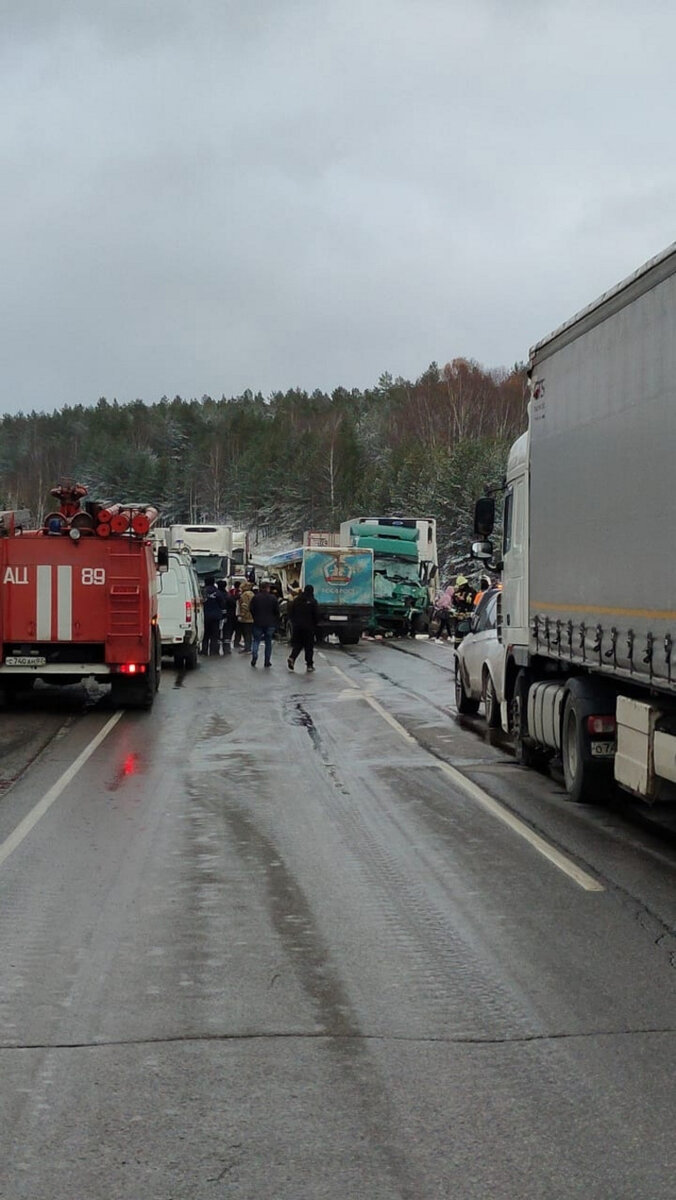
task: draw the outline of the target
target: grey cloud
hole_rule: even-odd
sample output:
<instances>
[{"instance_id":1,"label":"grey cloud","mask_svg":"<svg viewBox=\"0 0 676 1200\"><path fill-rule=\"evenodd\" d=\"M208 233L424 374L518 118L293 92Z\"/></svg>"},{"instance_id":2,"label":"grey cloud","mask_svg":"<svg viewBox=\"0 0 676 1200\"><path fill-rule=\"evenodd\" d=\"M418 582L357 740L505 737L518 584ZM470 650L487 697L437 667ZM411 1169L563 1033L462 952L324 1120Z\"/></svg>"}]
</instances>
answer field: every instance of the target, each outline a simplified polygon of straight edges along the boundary
<instances>
[{"instance_id":1,"label":"grey cloud","mask_svg":"<svg viewBox=\"0 0 676 1200\"><path fill-rule=\"evenodd\" d=\"M675 172L665 153L676 15L656 0L648 0L640 19L624 0L597 4L441 0L332 2L114 4L27 4L13 8L0 64L0 147L5 165L0 221L6 234L0 312L6 344L1 406L7 410L117 397L235 393L244 388L366 386L384 370L414 376L434 360L465 354L493 366L524 358L530 344L673 239Z\"/></svg>"}]
</instances>

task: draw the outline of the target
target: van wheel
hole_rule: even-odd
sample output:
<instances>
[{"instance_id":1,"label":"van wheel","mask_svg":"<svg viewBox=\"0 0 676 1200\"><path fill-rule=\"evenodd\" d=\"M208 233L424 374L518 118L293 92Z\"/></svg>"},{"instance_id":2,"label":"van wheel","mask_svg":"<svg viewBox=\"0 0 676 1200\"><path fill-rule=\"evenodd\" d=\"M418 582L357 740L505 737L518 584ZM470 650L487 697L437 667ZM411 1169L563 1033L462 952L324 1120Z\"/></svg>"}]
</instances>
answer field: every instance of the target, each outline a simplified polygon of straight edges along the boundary
<instances>
[{"instance_id":1,"label":"van wheel","mask_svg":"<svg viewBox=\"0 0 676 1200\"><path fill-rule=\"evenodd\" d=\"M193 670L197 668L198 664L198 647L196 642L188 647L183 657L183 664L187 670Z\"/></svg>"}]
</instances>

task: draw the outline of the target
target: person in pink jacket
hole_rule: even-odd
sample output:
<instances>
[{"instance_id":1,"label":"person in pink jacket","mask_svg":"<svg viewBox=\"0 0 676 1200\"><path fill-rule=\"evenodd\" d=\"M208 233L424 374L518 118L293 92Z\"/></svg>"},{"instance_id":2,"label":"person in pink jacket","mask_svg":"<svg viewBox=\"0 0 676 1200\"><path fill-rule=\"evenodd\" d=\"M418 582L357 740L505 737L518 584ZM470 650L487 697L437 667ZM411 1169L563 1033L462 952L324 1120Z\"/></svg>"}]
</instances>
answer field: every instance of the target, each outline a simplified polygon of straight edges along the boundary
<instances>
[{"instance_id":1,"label":"person in pink jacket","mask_svg":"<svg viewBox=\"0 0 676 1200\"><path fill-rule=\"evenodd\" d=\"M445 631L447 637L450 638L454 635L451 626L451 617L454 605L454 589L452 585L448 584L442 591L438 592L435 598L433 607L432 620L439 622L439 627L436 636L441 637ZM435 635L430 631L429 638L433 639Z\"/></svg>"}]
</instances>

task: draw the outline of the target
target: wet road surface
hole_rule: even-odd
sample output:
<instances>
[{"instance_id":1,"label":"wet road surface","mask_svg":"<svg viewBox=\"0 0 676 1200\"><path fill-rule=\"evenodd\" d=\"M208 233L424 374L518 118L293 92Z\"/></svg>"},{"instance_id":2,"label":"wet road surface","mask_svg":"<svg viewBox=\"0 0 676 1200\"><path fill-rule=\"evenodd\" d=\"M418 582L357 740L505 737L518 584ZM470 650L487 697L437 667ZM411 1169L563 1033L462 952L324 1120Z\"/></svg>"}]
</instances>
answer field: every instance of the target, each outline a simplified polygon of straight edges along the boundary
<instances>
[{"instance_id":1,"label":"wet road surface","mask_svg":"<svg viewBox=\"0 0 676 1200\"><path fill-rule=\"evenodd\" d=\"M245 655L204 662L194 674L166 671L153 714L126 714L113 725L105 700L62 724L0 801L0 842L13 847L0 863L1 1197L296 1200L413 1200L500 1197L671 1198L675 1195L673 1133L676 1003L676 852L671 844L607 809L569 805L556 781L520 769L501 746L454 719L449 648L418 642L401 648L369 643L349 652L326 648L313 675L288 672L278 646L272 671L252 670ZM21 719L46 724L45 698L22 705ZM518 824L513 828L480 800L483 795ZM569 875L546 855L547 846L574 868ZM72 775L96 734L105 738Z\"/></svg>"}]
</instances>

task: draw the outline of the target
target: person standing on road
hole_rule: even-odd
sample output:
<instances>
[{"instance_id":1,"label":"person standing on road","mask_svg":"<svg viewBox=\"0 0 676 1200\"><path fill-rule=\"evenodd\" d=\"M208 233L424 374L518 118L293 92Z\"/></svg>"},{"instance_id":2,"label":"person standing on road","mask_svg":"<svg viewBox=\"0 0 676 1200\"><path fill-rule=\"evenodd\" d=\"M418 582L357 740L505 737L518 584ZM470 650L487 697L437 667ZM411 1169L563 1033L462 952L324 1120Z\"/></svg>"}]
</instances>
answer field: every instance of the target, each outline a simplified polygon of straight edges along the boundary
<instances>
[{"instance_id":1,"label":"person standing on road","mask_svg":"<svg viewBox=\"0 0 676 1200\"><path fill-rule=\"evenodd\" d=\"M230 594L235 603L233 649L239 649L242 639L241 630L239 620L240 597L241 593L240 583L236 582L230 590Z\"/></svg>"},{"instance_id":2,"label":"person standing on road","mask_svg":"<svg viewBox=\"0 0 676 1200\"><path fill-rule=\"evenodd\" d=\"M264 668L271 667L272 642L274 634L278 627L280 615L279 602L276 595L271 592L269 583L262 582L259 590L251 600L250 609L253 620L251 654L251 667L256 667L260 642L264 641Z\"/></svg>"},{"instance_id":3,"label":"person standing on road","mask_svg":"<svg viewBox=\"0 0 676 1200\"><path fill-rule=\"evenodd\" d=\"M457 575L454 591L454 607L456 612L464 614L471 614L473 610L475 593L467 578L462 575Z\"/></svg>"},{"instance_id":4,"label":"person standing on road","mask_svg":"<svg viewBox=\"0 0 676 1200\"><path fill-rule=\"evenodd\" d=\"M224 655L230 653L231 649L231 642L236 626L236 601L231 591L227 590L227 584L225 580L217 581L217 586L223 597L224 605L224 617L221 632L221 642Z\"/></svg>"},{"instance_id":5,"label":"person standing on road","mask_svg":"<svg viewBox=\"0 0 676 1200\"><path fill-rule=\"evenodd\" d=\"M319 611L317 603L314 597L314 587L308 583L302 592L291 603L289 613L292 626L292 648L287 663L289 670L293 671L296 659L304 650L307 672L315 671L313 663L315 635L319 620Z\"/></svg>"},{"instance_id":6,"label":"person standing on road","mask_svg":"<svg viewBox=\"0 0 676 1200\"><path fill-rule=\"evenodd\" d=\"M251 611L251 603L254 595L252 583L247 578L241 585L239 601L238 631L241 636L242 644L239 649L239 653L249 653L251 649L253 618Z\"/></svg>"},{"instance_id":7,"label":"person standing on road","mask_svg":"<svg viewBox=\"0 0 676 1200\"><path fill-rule=\"evenodd\" d=\"M438 628L436 636L430 629L429 637L430 641L435 637L442 637L444 632L448 638L453 638L453 631L451 627L451 620L454 603L454 587L448 583L442 591L438 592L435 598L432 616L432 621L438 622Z\"/></svg>"},{"instance_id":8,"label":"person standing on road","mask_svg":"<svg viewBox=\"0 0 676 1200\"><path fill-rule=\"evenodd\" d=\"M485 575L481 577L479 588L475 595L473 603L475 608L477 607L486 591L490 588L491 584L489 578Z\"/></svg>"},{"instance_id":9,"label":"person standing on road","mask_svg":"<svg viewBox=\"0 0 676 1200\"><path fill-rule=\"evenodd\" d=\"M212 576L205 581L203 596L204 633L201 651L203 655L219 656L220 623L224 615L225 608L223 595L216 586Z\"/></svg>"}]
</instances>

